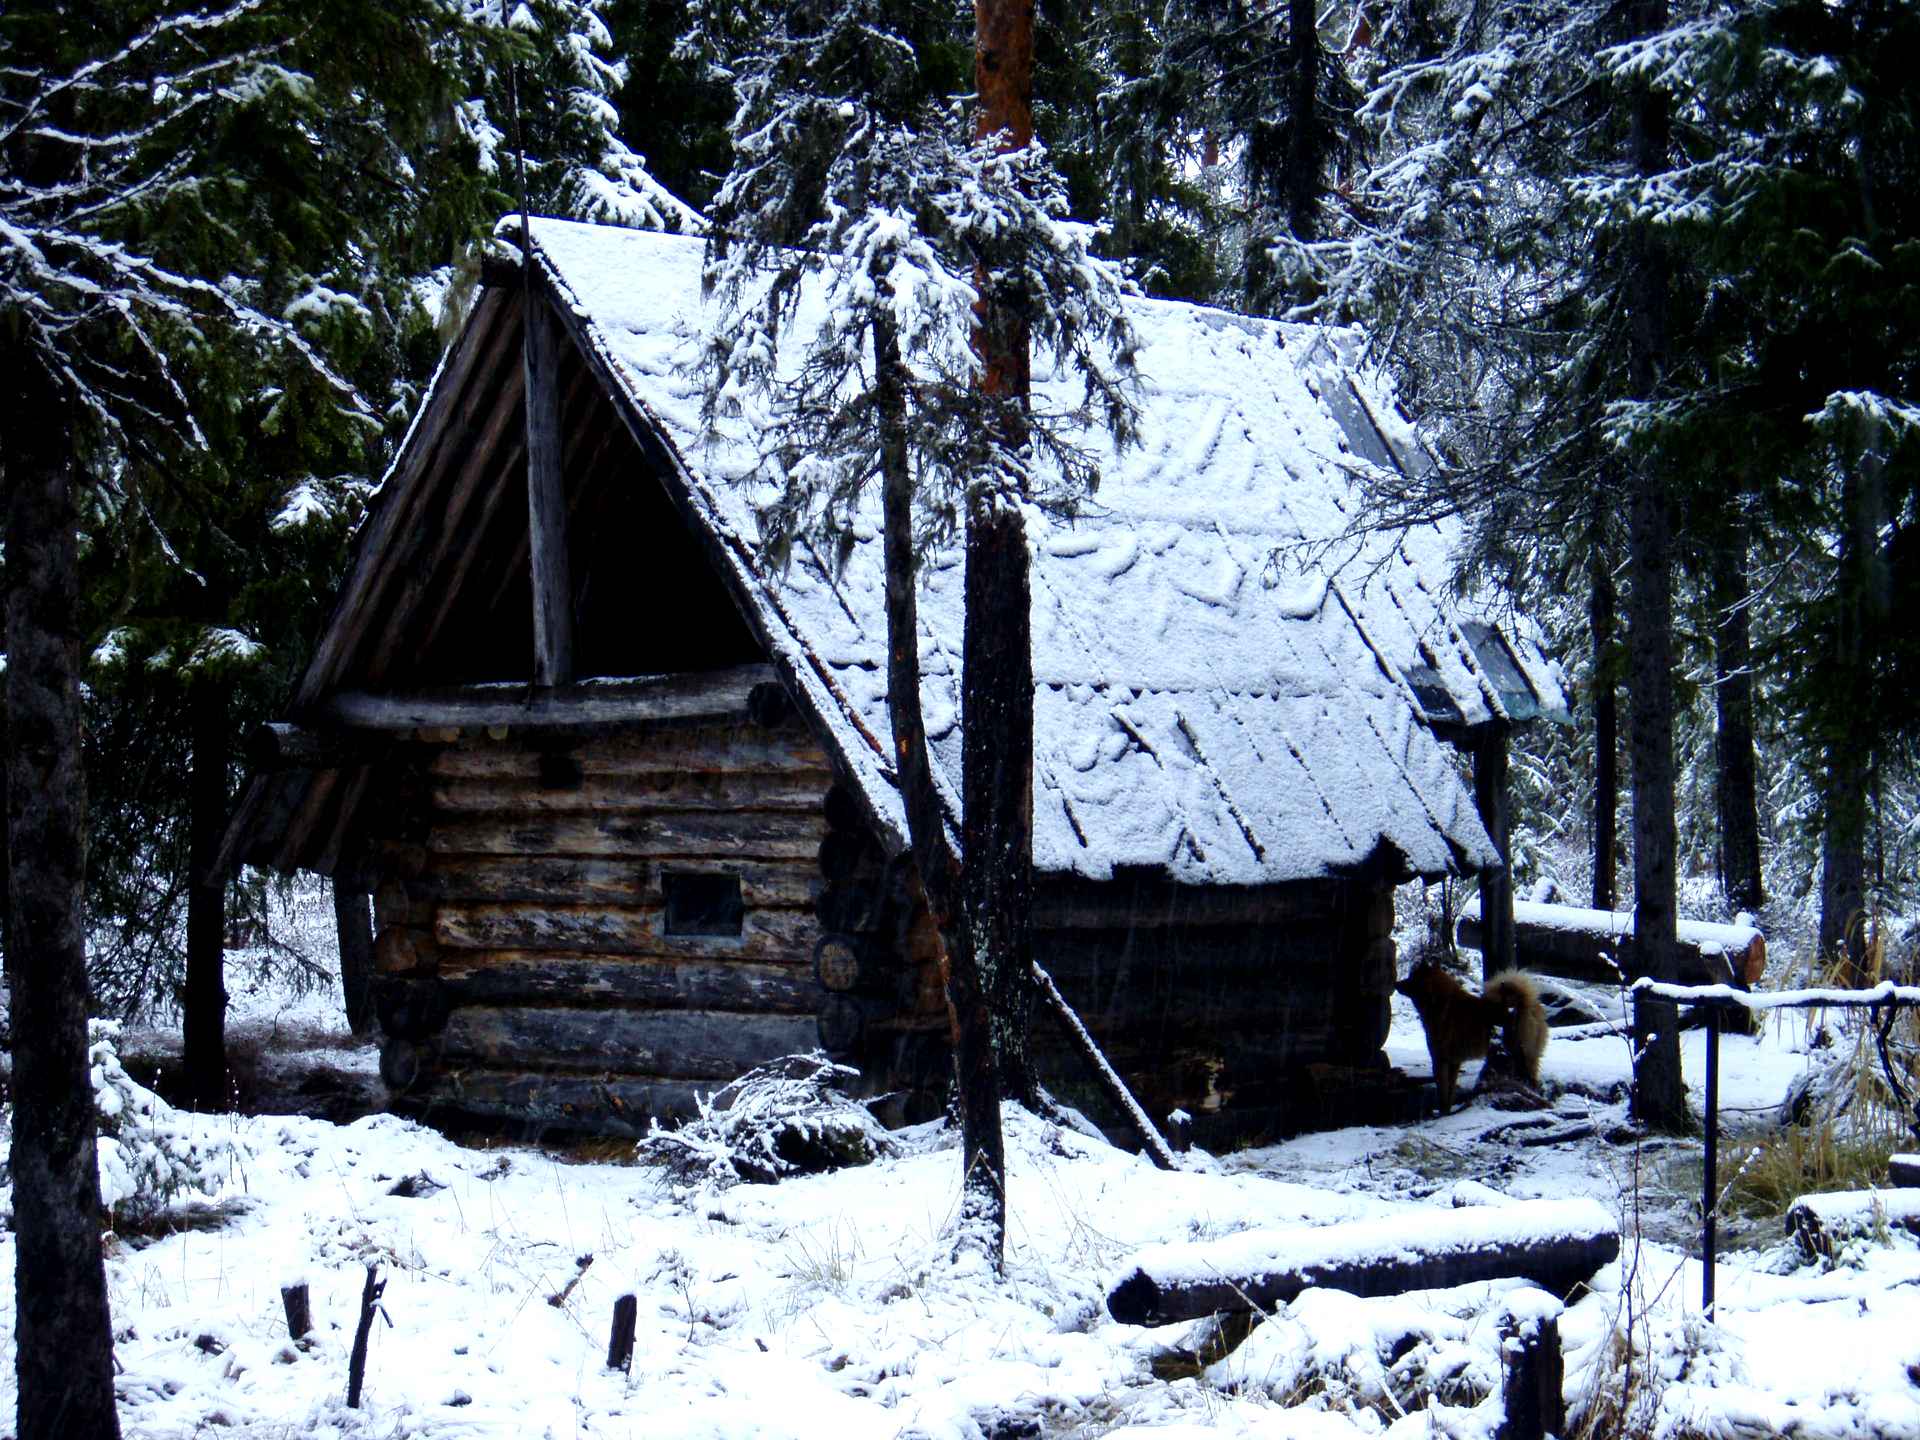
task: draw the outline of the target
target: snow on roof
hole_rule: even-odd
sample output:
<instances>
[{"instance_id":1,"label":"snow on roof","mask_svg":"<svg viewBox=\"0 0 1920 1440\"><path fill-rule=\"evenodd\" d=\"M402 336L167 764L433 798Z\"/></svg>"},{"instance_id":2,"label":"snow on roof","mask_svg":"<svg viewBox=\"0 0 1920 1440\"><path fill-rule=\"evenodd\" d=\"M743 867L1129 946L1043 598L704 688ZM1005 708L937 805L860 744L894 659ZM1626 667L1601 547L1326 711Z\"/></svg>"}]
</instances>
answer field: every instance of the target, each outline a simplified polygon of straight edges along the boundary
<instances>
[{"instance_id":1,"label":"snow on roof","mask_svg":"<svg viewBox=\"0 0 1920 1440\"><path fill-rule=\"evenodd\" d=\"M1130 301L1140 343L1142 445L1118 456L1088 436L1103 463L1100 490L1076 519L1031 515L1036 703L1034 854L1038 869L1107 879L1117 867L1149 867L1190 883L1251 884L1306 878L1360 864L1390 845L1416 873L1493 864L1494 855L1451 758L1420 719L1465 726L1566 708L1556 669L1528 639L1502 640L1449 600L1449 535L1436 528L1371 543L1348 566L1304 547L1341 536L1357 512L1357 466L1428 463L1410 426L1356 369L1359 340L1352 332L1275 324L1171 302ZM749 491L758 463L749 428L718 437L704 429L691 361L700 331L700 240L540 219L531 232L541 271L608 372L678 457L691 502L714 529L760 610L759 621L897 837L905 826L889 763L882 562L877 523L861 531L837 571L803 544L783 572L759 563ZM957 544L925 562L919 610L925 712L939 785L957 815L963 558ZM1271 562L1277 551L1306 557L1283 574Z\"/></svg>"}]
</instances>

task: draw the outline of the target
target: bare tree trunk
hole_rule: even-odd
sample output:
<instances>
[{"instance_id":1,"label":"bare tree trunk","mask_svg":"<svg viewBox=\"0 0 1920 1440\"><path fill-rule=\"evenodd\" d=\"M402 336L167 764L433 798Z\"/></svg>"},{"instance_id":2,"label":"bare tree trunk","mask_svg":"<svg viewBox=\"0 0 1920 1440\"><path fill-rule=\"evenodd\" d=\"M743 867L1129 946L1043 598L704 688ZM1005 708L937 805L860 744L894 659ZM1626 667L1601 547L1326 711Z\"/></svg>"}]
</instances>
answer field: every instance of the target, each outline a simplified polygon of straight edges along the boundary
<instances>
[{"instance_id":1,"label":"bare tree trunk","mask_svg":"<svg viewBox=\"0 0 1920 1440\"><path fill-rule=\"evenodd\" d=\"M1890 608L1890 581L1878 538L1885 511L1884 478L1876 422L1863 417L1857 442L1858 456L1847 466L1842 483L1843 530L1837 572L1840 603L1835 687L1825 725L1825 782L1823 795L1822 870L1819 946L1822 959L1843 958L1845 984L1867 982L1867 904L1865 855L1871 756L1867 718L1875 709L1870 638Z\"/></svg>"},{"instance_id":2,"label":"bare tree trunk","mask_svg":"<svg viewBox=\"0 0 1920 1440\"><path fill-rule=\"evenodd\" d=\"M1596 539L1592 554L1592 587L1590 601L1590 625L1593 649L1592 694L1594 729L1593 848L1592 906L1599 910L1612 911L1617 903L1616 864L1618 841L1618 676L1617 672L1615 594L1609 558L1603 545Z\"/></svg>"},{"instance_id":3,"label":"bare tree trunk","mask_svg":"<svg viewBox=\"0 0 1920 1440\"><path fill-rule=\"evenodd\" d=\"M905 364L892 321L884 316L875 319L876 404L882 419L883 539L888 640L888 700L896 769L914 861L944 948L962 1136L963 1174L960 1246L980 1245L996 1269L1003 1267L1006 1229L1005 1157L990 996L978 965L962 891L962 875L946 831L946 817L931 770L921 705L913 518L913 485L907 434Z\"/></svg>"},{"instance_id":4,"label":"bare tree trunk","mask_svg":"<svg viewBox=\"0 0 1920 1440\"><path fill-rule=\"evenodd\" d=\"M1678 976L1672 593L1672 517L1665 475L1658 461L1640 455L1631 462L1629 477L1629 574L1628 648L1635 899L1635 955L1644 973L1665 981ZM1657 389L1668 358L1671 319L1670 264L1663 239L1648 222L1638 222L1632 232L1626 295L1629 312L1629 384L1634 398L1650 398ZM1681 1070L1676 1006L1639 998L1634 1010L1635 1071L1634 1112L1646 1125L1663 1130L1684 1130L1689 1118ZM1666 169L1672 121L1666 96L1647 82L1636 82L1629 96L1632 160L1637 173L1650 176ZM1667 23L1666 0L1637 0L1628 13L1630 32L1638 37L1659 32Z\"/></svg>"},{"instance_id":5,"label":"bare tree trunk","mask_svg":"<svg viewBox=\"0 0 1920 1440\"><path fill-rule=\"evenodd\" d=\"M1750 632L1749 560L1746 528L1741 524L1709 557L1711 601L1714 612L1716 690L1716 797L1720 878L1729 906L1736 911L1757 911L1763 903L1758 817L1754 721L1754 693Z\"/></svg>"},{"instance_id":6,"label":"bare tree trunk","mask_svg":"<svg viewBox=\"0 0 1920 1440\"><path fill-rule=\"evenodd\" d=\"M189 870L186 971L182 1012L184 1069L190 1104L206 1113L230 1108L224 1022L228 998L224 986L226 877L213 873L220 843L229 818L228 770L229 748L227 693L223 683L208 676L189 680L191 747Z\"/></svg>"},{"instance_id":7,"label":"bare tree trunk","mask_svg":"<svg viewBox=\"0 0 1920 1440\"><path fill-rule=\"evenodd\" d=\"M19 1440L117 1437L110 1312L101 1247L95 1116L88 1064L88 997L84 944L85 809L77 664L77 557L73 442L67 397L23 345L0 349L0 421L6 484L8 786L10 936L4 959L11 997L14 1120L11 1153L16 1236L16 1355Z\"/></svg>"}]
</instances>

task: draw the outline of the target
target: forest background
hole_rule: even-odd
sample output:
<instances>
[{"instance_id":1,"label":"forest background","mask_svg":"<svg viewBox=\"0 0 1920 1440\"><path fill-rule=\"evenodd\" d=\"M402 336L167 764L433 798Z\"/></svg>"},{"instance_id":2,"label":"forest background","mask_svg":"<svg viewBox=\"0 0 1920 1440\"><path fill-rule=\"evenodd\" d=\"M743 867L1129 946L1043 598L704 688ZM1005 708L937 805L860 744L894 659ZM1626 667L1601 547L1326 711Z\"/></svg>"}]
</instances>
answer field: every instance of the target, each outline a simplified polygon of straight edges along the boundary
<instances>
[{"instance_id":1,"label":"forest background","mask_svg":"<svg viewBox=\"0 0 1920 1440\"><path fill-rule=\"evenodd\" d=\"M1376 490L1366 527L1463 518L1462 587L1508 593L1542 625L1578 696L1575 726L1523 732L1514 751L1513 869L1522 892L1545 881L1576 903L1632 904L1639 851L1616 823L1636 759L1621 714L1633 624L1665 638L1641 657L1670 699L1671 762L1636 779L1670 795L1674 900L1686 914L1756 913L1808 963L1912 963L1917 791L1920 470L1914 368L1920 348L1920 143L1899 59L1920 37L1914 6L1881 0L1740 5L1403 0L1048 4L1039 4L1035 125L1071 216L1142 292L1267 315L1358 324L1446 463L1418 483ZM74 290L157 287L144 321L103 344L84 301L63 314L78 492L88 821L88 952L96 1013L131 1015L187 1000L191 955L247 932L270 964L301 973L312 961L266 930L265 876L196 887L238 789L246 732L276 711L324 621L354 524L470 300L498 218L520 210L698 233L731 166L740 59L725 52L728 0L398 0L306 10L264 3L5 6L0 281L8 347ZM904 37L930 96L971 87L972 8L916 0L823 4L787 8ZM134 122L88 132L85 188L75 185L61 93L35 91L91 65L146 96ZM203 72L229 86L192 116L179 101ZM192 20L213 38L143 69ZM201 324L206 304L244 306L246 325Z\"/></svg>"}]
</instances>

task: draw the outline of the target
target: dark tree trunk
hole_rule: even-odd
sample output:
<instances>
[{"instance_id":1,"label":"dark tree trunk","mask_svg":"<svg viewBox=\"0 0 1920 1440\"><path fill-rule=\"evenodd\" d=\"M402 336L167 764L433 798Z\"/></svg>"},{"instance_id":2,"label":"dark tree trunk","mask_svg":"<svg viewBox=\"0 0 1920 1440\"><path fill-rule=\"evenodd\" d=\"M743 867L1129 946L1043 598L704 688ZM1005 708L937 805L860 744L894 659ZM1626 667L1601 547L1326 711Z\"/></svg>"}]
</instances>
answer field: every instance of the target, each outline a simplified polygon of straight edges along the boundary
<instances>
[{"instance_id":1,"label":"dark tree trunk","mask_svg":"<svg viewBox=\"0 0 1920 1440\"><path fill-rule=\"evenodd\" d=\"M1487 979L1517 966L1513 905L1513 885L1511 868L1508 735L1504 726L1496 721L1477 739L1473 752L1473 776L1478 813L1500 858L1500 863L1480 873L1483 977Z\"/></svg>"},{"instance_id":2,"label":"dark tree trunk","mask_svg":"<svg viewBox=\"0 0 1920 1440\"><path fill-rule=\"evenodd\" d=\"M1289 225L1295 238L1306 243L1318 239L1318 204L1323 189L1327 144L1326 123L1320 105L1319 84L1322 56L1317 26L1318 10L1316 0L1289 0L1289 137L1284 201Z\"/></svg>"},{"instance_id":3,"label":"dark tree trunk","mask_svg":"<svg viewBox=\"0 0 1920 1440\"><path fill-rule=\"evenodd\" d=\"M1635 895L1635 955L1644 972L1665 981L1678 975L1672 599L1672 516L1664 467L1657 458L1635 455L1629 471L1629 573L1628 652ZM1635 399L1655 395L1668 359L1671 316L1670 265L1664 238L1643 221L1631 234L1625 295L1629 314L1629 387ZM1685 1129L1688 1117L1681 1071L1676 1006L1642 999L1635 1003L1635 1113L1646 1125L1663 1130ZM1632 159L1637 173L1650 176L1666 169L1672 123L1666 96L1650 84L1637 81L1627 93ZM1665 28L1666 0L1638 0L1627 14L1632 35L1645 36Z\"/></svg>"},{"instance_id":4,"label":"dark tree trunk","mask_svg":"<svg viewBox=\"0 0 1920 1440\"><path fill-rule=\"evenodd\" d=\"M1757 801L1753 678L1750 635L1750 592L1747 538L1744 526L1737 526L1724 545L1714 549L1709 561L1714 619L1716 690L1716 798L1720 879L1730 907L1736 911L1757 911L1763 903Z\"/></svg>"},{"instance_id":5,"label":"dark tree trunk","mask_svg":"<svg viewBox=\"0 0 1920 1440\"><path fill-rule=\"evenodd\" d=\"M960 1244L980 1243L997 1270L1003 1265L1006 1227L1005 1160L990 997L978 966L961 889L961 874L946 829L946 814L934 784L921 707L913 517L913 483L907 431L905 364L892 320L882 316L875 320L876 407L882 419L883 538L888 646L888 701L897 779L906 813L912 856L943 944L962 1135L963 1175Z\"/></svg>"},{"instance_id":6,"label":"dark tree trunk","mask_svg":"<svg viewBox=\"0 0 1920 1440\"><path fill-rule=\"evenodd\" d=\"M1033 694L1029 550L1020 502L1028 444L1026 413L1030 391L1031 338L1025 297L1008 293L983 283L973 343L983 365L979 389L999 406L993 418L994 472L973 484L967 506L964 663L962 693L963 765L963 843L969 923L994 1022L994 1052L1001 1093L1034 1109L1041 1099L1028 1050L1034 1000L1031 939ZM983 138L997 134L1008 151L1028 146L1033 136L1034 5L1031 0L976 0L977 133Z\"/></svg>"},{"instance_id":7,"label":"dark tree trunk","mask_svg":"<svg viewBox=\"0 0 1920 1440\"><path fill-rule=\"evenodd\" d=\"M8 783L10 936L5 962L11 997L14 1120L11 1154L16 1236L16 1354L19 1440L118 1436L109 1305L101 1247L95 1113L89 1080L84 922L85 819L77 664L77 558L73 444L67 398L23 346L0 350L6 490Z\"/></svg>"},{"instance_id":8,"label":"dark tree trunk","mask_svg":"<svg viewBox=\"0 0 1920 1440\"><path fill-rule=\"evenodd\" d=\"M963 851L968 921L993 1020L995 1060L1001 1094L1036 1109L1041 1101L1030 1058L1029 1036L1034 997L1031 933L1033 690L1030 635L1029 558L1024 520L1014 500L986 497L970 505L965 593L966 633L963 685Z\"/></svg>"},{"instance_id":9,"label":"dark tree trunk","mask_svg":"<svg viewBox=\"0 0 1920 1440\"><path fill-rule=\"evenodd\" d=\"M1593 649L1592 696L1594 735L1593 848L1592 907L1612 911L1617 901L1616 864L1618 841L1618 659L1616 647L1615 593L1609 555L1598 541L1593 547L1590 622Z\"/></svg>"},{"instance_id":10,"label":"dark tree trunk","mask_svg":"<svg viewBox=\"0 0 1920 1440\"><path fill-rule=\"evenodd\" d=\"M375 1021L371 990L374 938L369 895L365 892L344 886L337 879L332 887L340 961L344 1007L350 1030L355 1036L365 1036L373 1030Z\"/></svg>"},{"instance_id":11,"label":"dark tree trunk","mask_svg":"<svg viewBox=\"0 0 1920 1440\"><path fill-rule=\"evenodd\" d=\"M1890 586L1878 539L1885 512L1884 476L1875 421L1863 417L1857 442L1858 454L1844 472L1842 487L1843 528L1838 567L1839 613L1833 684L1823 727L1826 768L1823 802L1822 871L1819 946L1823 960L1841 960L1843 983L1860 984L1868 981L1866 864L1865 859L1871 756L1868 719L1875 711L1872 635L1890 607Z\"/></svg>"},{"instance_id":12,"label":"dark tree trunk","mask_svg":"<svg viewBox=\"0 0 1920 1440\"><path fill-rule=\"evenodd\" d=\"M226 877L214 873L218 851L229 817L229 747L227 691L219 680L202 677L189 682L191 741L190 818L186 974L182 1009L184 1069L190 1104L206 1113L230 1108L224 1025L228 997L224 987Z\"/></svg>"}]
</instances>

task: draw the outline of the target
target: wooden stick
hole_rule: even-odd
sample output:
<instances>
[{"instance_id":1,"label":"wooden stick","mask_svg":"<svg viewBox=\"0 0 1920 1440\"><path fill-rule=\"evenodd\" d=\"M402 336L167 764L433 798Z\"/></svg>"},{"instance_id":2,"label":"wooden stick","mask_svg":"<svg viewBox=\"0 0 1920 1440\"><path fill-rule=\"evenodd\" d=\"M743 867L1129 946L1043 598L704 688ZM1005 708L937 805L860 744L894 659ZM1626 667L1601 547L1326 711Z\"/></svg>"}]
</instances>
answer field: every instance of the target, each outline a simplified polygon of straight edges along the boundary
<instances>
[{"instance_id":1,"label":"wooden stick","mask_svg":"<svg viewBox=\"0 0 1920 1440\"><path fill-rule=\"evenodd\" d=\"M606 1368L630 1372L637 1318L637 1298L633 1293L619 1296L615 1303Z\"/></svg>"},{"instance_id":2,"label":"wooden stick","mask_svg":"<svg viewBox=\"0 0 1920 1440\"><path fill-rule=\"evenodd\" d=\"M356 1409L360 1407L372 1326L386 1282L378 1279L378 1266L371 1263L367 1266L359 1319L350 1355L347 1406Z\"/></svg>"},{"instance_id":3,"label":"wooden stick","mask_svg":"<svg viewBox=\"0 0 1920 1440\"><path fill-rule=\"evenodd\" d=\"M590 1253L579 1256L576 1261L576 1272L567 1281L560 1291L548 1297L548 1305L558 1308L563 1307L594 1260L594 1256Z\"/></svg>"},{"instance_id":4,"label":"wooden stick","mask_svg":"<svg viewBox=\"0 0 1920 1440\"><path fill-rule=\"evenodd\" d=\"M1041 998L1061 1022L1075 1048L1087 1062L1111 1101L1117 1106L1157 1168L1170 1171L1180 1168L1178 1162L1118 1073L1107 1060L1082 1021L1065 999L1050 975L1037 964L1033 967L1036 985Z\"/></svg>"}]
</instances>

